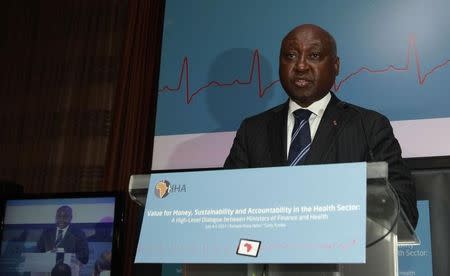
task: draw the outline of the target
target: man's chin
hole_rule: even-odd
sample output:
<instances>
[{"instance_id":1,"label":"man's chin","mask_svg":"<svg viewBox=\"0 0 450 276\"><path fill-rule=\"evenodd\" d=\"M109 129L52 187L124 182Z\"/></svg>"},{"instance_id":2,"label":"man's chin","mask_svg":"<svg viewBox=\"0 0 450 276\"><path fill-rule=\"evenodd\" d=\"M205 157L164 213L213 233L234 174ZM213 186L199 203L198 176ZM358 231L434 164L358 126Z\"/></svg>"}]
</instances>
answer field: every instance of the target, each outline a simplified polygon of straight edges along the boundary
<instances>
[{"instance_id":1,"label":"man's chin","mask_svg":"<svg viewBox=\"0 0 450 276\"><path fill-rule=\"evenodd\" d=\"M290 93L288 94L292 100L298 104L303 107L307 107L316 101L317 101L323 98L329 92L327 91L324 93L317 93L316 91L306 90L302 90L300 91L298 90L294 92L296 93Z\"/></svg>"},{"instance_id":2,"label":"man's chin","mask_svg":"<svg viewBox=\"0 0 450 276\"><path fill-rule=\"evenodd\" d=\"M313 101L314 103L313 97L308 96L303 94L304 95L300 95L296 94L292 96L290 96L291 99L299 105L303 107L308 107Z\"/></svg>"}]
</instances>

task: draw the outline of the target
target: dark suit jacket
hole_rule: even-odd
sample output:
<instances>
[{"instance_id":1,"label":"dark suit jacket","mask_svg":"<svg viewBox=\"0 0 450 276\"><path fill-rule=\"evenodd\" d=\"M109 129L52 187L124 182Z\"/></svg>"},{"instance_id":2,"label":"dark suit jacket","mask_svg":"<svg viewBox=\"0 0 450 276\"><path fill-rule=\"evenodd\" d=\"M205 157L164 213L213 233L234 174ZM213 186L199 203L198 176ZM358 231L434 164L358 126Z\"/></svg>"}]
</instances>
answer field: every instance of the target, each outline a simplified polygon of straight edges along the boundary
<instances>
[{"instance_id":1,"label":"dark suit jacket","mask_svg":"<svg viewBox=\"0 0 450 276\"><path fill-rule=\"evenodd\" d=\"M57 247L64 248L65 253L75 253L77 258L81 263L86 264L89 258L89 250L87 241L84 232L78 229L72 225L70 225L65 235ZM38 250L41 252L46 252L55 249L56 226L51 228L44 230L39 239L37 245Z\"/></svg>"},{"instance_id":2,"label":"dark suit jacket","mask_svg":"<svg viewBox=\"0 0 450 276\"><path fill-rule=\"evenodd\" d=\"M309 154L304 164L316 164L373 161L388 161L390 183L399 196L401 205L407 216L414 227L416 226L418 217L416 202L415 186L412 182L410 173L401 157L401 149L398 142L394 137L392 128L388 119L379 113L349 104L341 101L332 92L332 97L325 111L311 145ZM262 113L244 120L238 130L232 147L224 165L225 168L246 168L280 166L287 166L287 126L288 102L280 105Z\"/></svg>"}]
</instances>

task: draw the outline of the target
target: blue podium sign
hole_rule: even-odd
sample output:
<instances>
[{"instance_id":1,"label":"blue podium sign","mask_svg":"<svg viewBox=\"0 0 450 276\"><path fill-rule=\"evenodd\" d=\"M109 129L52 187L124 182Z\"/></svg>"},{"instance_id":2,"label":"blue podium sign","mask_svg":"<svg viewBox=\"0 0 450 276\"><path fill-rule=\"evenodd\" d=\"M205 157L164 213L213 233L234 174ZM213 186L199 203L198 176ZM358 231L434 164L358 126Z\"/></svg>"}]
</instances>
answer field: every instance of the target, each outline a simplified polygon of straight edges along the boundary
<instances>
[{"instance_id":1,"label":"blue podium sign","mask_svg":"<svg viewBox=\"0 0 450 276\"><path fill-rule=\"evenodd\" d=\"M162 173L151 175L143 221L135 261L137 263L365 263L366 203L366 163L349 163L345 164L320 165L192 172Z\"/></svg>"}]
</instances>

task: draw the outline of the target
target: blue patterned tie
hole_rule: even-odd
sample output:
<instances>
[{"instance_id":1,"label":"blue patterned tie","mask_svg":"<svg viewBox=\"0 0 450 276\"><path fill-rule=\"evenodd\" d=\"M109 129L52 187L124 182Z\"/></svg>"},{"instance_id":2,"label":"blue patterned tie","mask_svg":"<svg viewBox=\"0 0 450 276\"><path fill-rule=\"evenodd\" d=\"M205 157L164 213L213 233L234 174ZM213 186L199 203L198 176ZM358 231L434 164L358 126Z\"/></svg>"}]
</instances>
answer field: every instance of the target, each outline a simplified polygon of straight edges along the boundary
<instances>
[{"instance_id":1,"label":"blue patterned tie","mask_svg":"<svg viewBox=\"0 0 450 276\"><path fill-rule=\"evenodd\" d=\"M293 112L295 121L291 137L291 142L289 150L288 163L290 166L294 166L302 164L306 158L310 148L311 142L311 138L309 122L309 118L312 112L306 109L299 109Z\"/></svg>"},{"instance_id":2,"label":"blue patterned tie","mask_svg":"<svg viewBox=\"0 0 450 276\"><path fill-rule=\"evenodd\" d=\"M63 238L63 230L58 228L57 235L55 242L55 249L59 247L59 245L61 242ZM63 263L64 259L64 253L58 253L57 251L56 256L56 263Z\"/></svg>"},{"instance_id":3,"label":"blue patterned tie","mask_svg":"<svg viewBox=\"0 0 450 276\"><path fill-rule=\"evenodd\" d=\"M57 234L57 236L55 242L55 246L58 246L61 241L63 237L63 231L62 229L58 229Z\"/></svg>"}]
</instances>

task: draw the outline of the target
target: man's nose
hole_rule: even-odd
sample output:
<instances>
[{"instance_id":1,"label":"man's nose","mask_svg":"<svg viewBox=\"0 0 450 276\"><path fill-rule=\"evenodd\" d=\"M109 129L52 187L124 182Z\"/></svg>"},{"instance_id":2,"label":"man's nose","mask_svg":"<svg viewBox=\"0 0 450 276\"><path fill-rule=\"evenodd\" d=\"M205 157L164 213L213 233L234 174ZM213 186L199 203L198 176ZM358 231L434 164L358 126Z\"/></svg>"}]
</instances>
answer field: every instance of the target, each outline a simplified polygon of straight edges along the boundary
<instances>
[{"instance_id":1,"label":"man's nose","mask_svg":"<svg viewBox=\"0 0 450 276\"><path fill-rule=\"evenodd\" d=\"M295 65L295 69L300 72L303 71L305 71L309 69L309 66L307 62L306 56L303 54L301 55L300 55Z\"/></svg>"}]
</instances>

